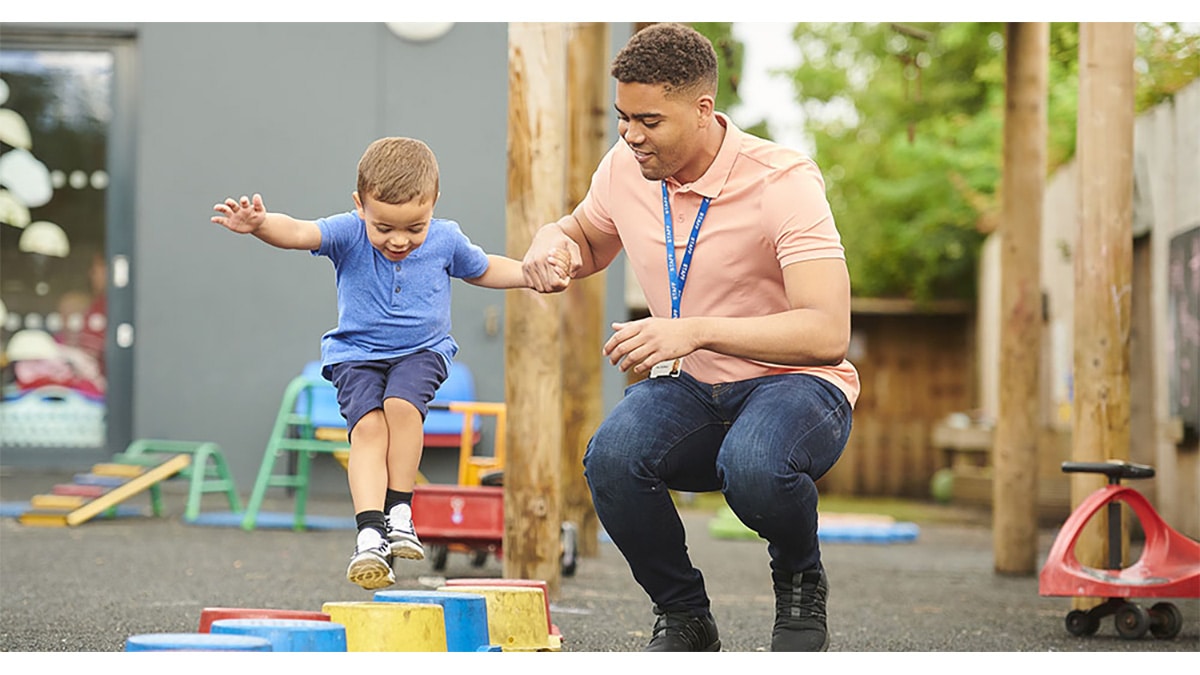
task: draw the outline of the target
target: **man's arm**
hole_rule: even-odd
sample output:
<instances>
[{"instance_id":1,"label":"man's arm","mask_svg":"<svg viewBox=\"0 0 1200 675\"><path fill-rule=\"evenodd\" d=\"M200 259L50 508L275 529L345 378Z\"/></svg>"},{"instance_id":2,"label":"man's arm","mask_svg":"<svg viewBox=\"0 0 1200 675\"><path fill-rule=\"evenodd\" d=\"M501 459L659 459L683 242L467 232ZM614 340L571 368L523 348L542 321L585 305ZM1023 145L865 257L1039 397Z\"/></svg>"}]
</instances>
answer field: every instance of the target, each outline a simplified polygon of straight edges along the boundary
<instances>
[{"instance_id":1,"label":"man's arm","mask_svg":"<svg viewBox=\"0 0 1200 675\"><path fill-rule=\"evenodd\" d=\"M693 329L697 336L697 349L706 349L724 354L785 365L805 366L836 365L845 358L850 338L850 282L845 260L829 258L794 263L783 268L785 290L792 309L775 315L741 318L717 318L697 317Z\"/></svg>"},{"instance_id":2,"label":"man's arm","mask_svg":"<svg viewBox=\"0 0 1200 675\"><path fill-rule=\"evenodd\" d=\"M848 347L850 331L850 283L845 261L836 257L795 263L783 268L784 284L791 309L776 314L753 317L693 317L673 319L651 318L625 323L613 323L614 333L604 346L604 354L624 371L634 368L636 372L643 372L660 362L682 357L696 350L704 349L728 355L783 365L802 366L834 365L843 361Z\"/></svg>"},{"instance_id":3,"label":"man's arm","mask_svg":"<svg viewBox=\"0 0 1200 675\"><path fill-rule=\"evenodd\" d=\"M558 275L553 258L553 251L564 249L570 253L571 263L568 273L573 278L583 278L606 268L621 250L621 243L619 237L601 232L588 221L578 207L575 212L540 228L536 234L522 261L522 270L529 287L542 292L554 291Z\"/></svg>"}]
</instances>

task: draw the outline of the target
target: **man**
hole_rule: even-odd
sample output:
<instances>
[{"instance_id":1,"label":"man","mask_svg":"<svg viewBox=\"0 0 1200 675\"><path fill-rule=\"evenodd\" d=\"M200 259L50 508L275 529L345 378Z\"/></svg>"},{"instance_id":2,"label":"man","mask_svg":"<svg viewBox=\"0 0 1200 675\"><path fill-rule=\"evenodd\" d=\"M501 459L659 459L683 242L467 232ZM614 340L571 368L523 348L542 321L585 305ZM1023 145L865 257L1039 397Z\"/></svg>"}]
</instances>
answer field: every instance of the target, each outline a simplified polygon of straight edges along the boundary
<instances>
[{"instance_id":1,"label":"man","mask_svg":"<svg viewBox=\"0 0 1200 675\"><path fill-rule=\"evenodd\" d=\"M607 153L592 178L590 190L572 214L539 229L522 264L531 288L552 291L559 277L550 254L566 245L572 253L573 277L583 277L605 268L623 248L647 299L652 317L613 325L614 332L602 350L612 364L650 377L632 386L596 431L584 457L585 472L599 519L628 562L633 576L652 600L657 619L646 651L719 651L720 642L703 579L688 557L684 529L668 491L720 491L740 520L767 540L777 610L770 643L773 651L811 651L827 649L826 600L828 586L817 539L817 480L833 466L845 447L859 385L856 369L844 359L849 340L849 280L843 251L816 165L802 154L743 133L713 107L718 76L716 55L709 40L682 24L655 24L635 34L612 61L620 141Z\"/></svg>"}]
</instances>

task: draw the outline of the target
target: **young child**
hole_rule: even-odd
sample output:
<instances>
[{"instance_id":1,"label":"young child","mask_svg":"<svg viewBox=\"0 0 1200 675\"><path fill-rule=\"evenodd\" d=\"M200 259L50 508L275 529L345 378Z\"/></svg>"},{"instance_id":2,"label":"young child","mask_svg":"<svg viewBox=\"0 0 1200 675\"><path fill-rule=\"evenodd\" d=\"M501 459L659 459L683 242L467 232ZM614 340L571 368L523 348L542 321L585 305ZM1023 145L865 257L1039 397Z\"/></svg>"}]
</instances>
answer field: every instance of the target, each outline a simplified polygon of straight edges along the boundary
<instances>
[{"instance_id":1,"label":"young child","mask_svg":"<svg viewBox=\"0 0 1200 675\"><path fill-rule=\"evenodd\" d=\"M423 425L428 403L447 376L458 347L451 335L451 277L461 278L474 285L494 289L528 288L519 261L499 255L489 255L467 238L456 222L432 217L439 194L439 173L435 156L423 141L389 136L371 143L359 161L354 210L309 222L266 210L260 194L215 205L212 221L236 233L251 234L274 247L307 251L330 258L336 271L338 325L321 338L322 374L334 384L351 443L348 478L358 529L356 547L346 573L348 580L370 591L394 583L391 558L421 560L425 555L412 523L411 501L423 447ZM555 265L563 271L557 292L567 287L568 252L555 250Z\"/></svg>"}]
</instances>

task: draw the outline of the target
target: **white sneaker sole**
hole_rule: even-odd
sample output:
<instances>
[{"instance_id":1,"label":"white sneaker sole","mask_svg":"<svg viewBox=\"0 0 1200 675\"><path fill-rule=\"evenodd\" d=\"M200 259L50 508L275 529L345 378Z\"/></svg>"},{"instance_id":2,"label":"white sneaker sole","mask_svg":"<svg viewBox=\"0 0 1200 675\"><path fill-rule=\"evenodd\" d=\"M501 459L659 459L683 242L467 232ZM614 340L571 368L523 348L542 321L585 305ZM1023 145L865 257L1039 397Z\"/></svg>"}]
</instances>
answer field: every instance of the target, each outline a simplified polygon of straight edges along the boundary
<instances>
[{"instance_id":1,"label":"white sneaker sole","mask_svg":"<svg viewBox=\"0 0 1200 675\"><path fill-rule=\"evenodd\" d=\"M393 559L420 560L424 559L424 551L422 545L408 540L390 541L390 549Z\"/></svg>"},{"instance_id":2,"label":"white sneaker sole","mask_svg":"<svg viewBox=\"0 0 1200 675\"><path fill-rule=\"evenodd\" d=\"M347 570L346 576L349 581L367 590L374 590L395 584L395 577L391 568L386 562L374 556L364 556L363 558L352 560Z\"/></svg>"}]
</instances>

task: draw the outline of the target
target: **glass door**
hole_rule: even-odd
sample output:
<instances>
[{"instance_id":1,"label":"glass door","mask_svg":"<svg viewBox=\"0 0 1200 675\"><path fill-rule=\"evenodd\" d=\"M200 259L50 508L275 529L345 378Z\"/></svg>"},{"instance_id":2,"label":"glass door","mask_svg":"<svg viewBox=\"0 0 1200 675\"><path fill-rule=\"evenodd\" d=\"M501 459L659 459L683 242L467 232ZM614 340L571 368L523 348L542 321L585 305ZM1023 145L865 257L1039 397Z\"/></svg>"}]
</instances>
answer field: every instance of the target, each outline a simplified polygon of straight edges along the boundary
<instances>
[{"instance_id":1,"label":"glass door","mask_svg":"<svg viewBox=\"0 0 1200 675\"><path fill-rule=\"evenodd\" d=\"M115 79L119 59L114 48L71 48L69 39L45 39L26 47L7 38L0 52L0 394L0 448L9 459L17 448L35 456L71 451L100 455L114 452L114 430L128 429L129 404L114 404L113 382L128 382L129 358L117 354L121 322L114 323L109 300L115 285L122 290L128 283L127 257L113 255L110 192L113 186L110 145L114 139ZM131 231L116 239L131 239Z\"/></svg>"}]
</instances>

